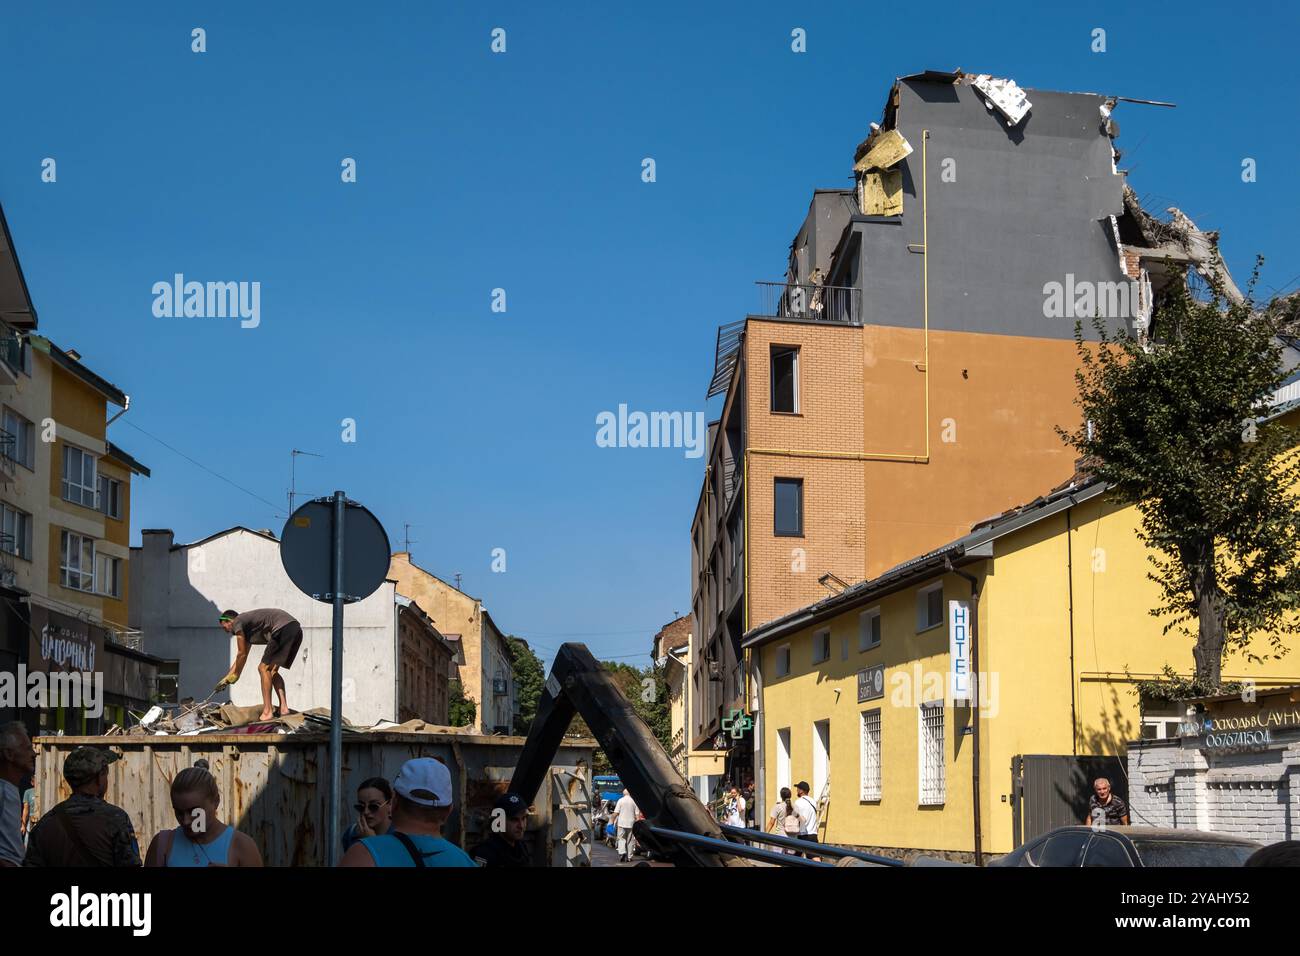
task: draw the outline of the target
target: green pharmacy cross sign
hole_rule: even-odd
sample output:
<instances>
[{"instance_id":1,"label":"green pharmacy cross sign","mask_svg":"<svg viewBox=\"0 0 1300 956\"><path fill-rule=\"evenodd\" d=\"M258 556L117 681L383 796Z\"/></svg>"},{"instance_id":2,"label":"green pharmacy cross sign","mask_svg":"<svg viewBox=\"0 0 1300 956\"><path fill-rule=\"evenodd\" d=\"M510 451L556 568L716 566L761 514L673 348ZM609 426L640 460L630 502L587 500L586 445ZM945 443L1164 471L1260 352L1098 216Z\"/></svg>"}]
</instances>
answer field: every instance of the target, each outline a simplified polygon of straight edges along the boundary
<instances>
[{"instance_id":1,"label":"green pharmacy cross sign","mask_svg":"<svg viewBox=\"0 0 1300 956\"><path fill-rule=\"evenodd\" d=\"M729 717L722 720L722 727L724 731L728 731L734 739L741 739L746 731L751 729L754 725L753 718L740 709L731 709Z\"/></svg>"}]
</instances>

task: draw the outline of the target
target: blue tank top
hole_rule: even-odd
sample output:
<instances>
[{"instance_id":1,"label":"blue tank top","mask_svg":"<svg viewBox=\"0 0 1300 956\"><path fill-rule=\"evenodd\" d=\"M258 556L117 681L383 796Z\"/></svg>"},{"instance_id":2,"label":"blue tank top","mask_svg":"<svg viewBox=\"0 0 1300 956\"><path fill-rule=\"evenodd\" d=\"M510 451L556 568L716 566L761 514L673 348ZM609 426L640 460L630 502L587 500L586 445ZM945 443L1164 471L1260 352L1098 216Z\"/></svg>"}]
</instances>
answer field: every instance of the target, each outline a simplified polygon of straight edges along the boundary
<instances>
[{"instance_id":1,"label":"blue tank top","mask_svg":"<svg viewBox=\"0 0 1300 956\"><path fill-rule=\"evenodd\" d=\"M227 825L221 835L209 844L197 844L190 840L185 829L181 827L176 828L166 863L167 867L205 867L212 863L229 865L229 850L236 830L233 826Z\"/></svg>"},{"instance_id":2,"label":"blue tank top","mask_svg":"<svg viewBox=\"0 0 1300 956\"><path fill-rule=\"evenodd\" d=\"M443 838L420 834L408 834L423 858L425 867L472 867L477 866L464 851ZM360 842L370 853L377 867L415 867L415 862L401 841L391 833L364 838Z\"/></svg>"}]
</instances>

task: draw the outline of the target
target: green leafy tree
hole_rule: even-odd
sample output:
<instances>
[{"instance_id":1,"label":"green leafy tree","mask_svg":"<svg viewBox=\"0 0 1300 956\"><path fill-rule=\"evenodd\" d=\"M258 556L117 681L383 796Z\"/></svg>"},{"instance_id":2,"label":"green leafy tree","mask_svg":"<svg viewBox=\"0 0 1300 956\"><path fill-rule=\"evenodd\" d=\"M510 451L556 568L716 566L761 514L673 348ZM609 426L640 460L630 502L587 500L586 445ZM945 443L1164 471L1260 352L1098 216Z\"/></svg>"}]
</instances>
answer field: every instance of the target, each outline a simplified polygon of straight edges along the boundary
<instances>
[{"instance_id":1,"label":"green leafy tree","mask_svg":"<svg viewBox=\"0 0 1300 956\"><path fill-rule=\"evenodd\" d=\"M509 635L506 639L514 675L519 710L514 719L514 733L526 736L535 717L545 678L542 662L525 641Z\"/></svg>"},{"instance_id":2,"label":"green leafy tree","mask_svg":"<svg viewBox=\"0 0 1300 956\"><path fill-rule=\"evenodd\" d=\"M450 680L449 684L448 709L449 726L469 726L475 722L477 711L475 699L464 694L460 680Z\"/></svg>"},{"instance_id":3,"label":"green leafy tree","mask_svg":"<svg viewBox=\"0 0 1300 956\"><path fill-rule=\"evenodd\" d=\"M1061 434L1079 451L1095 476L1109 483L1113 500L1135 506L1141 518L1139 537L1151 549L1149 578L1159 586L1162 601L1150 613L1169 619L1163 628L1194 637L1195 689L1203 693L1220 691L1223 656L1231 649L1244 649L1253 634L1267 633L1273 658L1286 652L1285 637L1300 632L1300 621L1294 613L1300 597L1300 514L1295 493L1300 474L1296 431L1265 417L1269 398L1285 379L1279 335L1287 335L1296 323L1295 296L1257 309L1252 300L1258 265L1244 301L1227 301L1221 283L1211 282L1208 297L1194 297L1185 283L1177 280L1156 307L1150 341L1142 341L1124 330L1109 336L1101 320L1093 321L1101 338L1100 348L1084 343L1081 324L1075 327L1081 366L1076 374L1083 424L1077 432Z\"/></svg>"},{"instance_id":4,"label":"green leafy tree","mask_svg":"<svg viewBox=\"0 0 1300 956\"><path fill-rule=\"evenodd\" d=\"M671 744L671 715L668 697L668 684L661 669L651 666L640 668L623 662L603 661L600 666L609 672L620 689L632 705L634 712L644 721L667 752ZM582 716L576 714L568 730L570 735L594 736ZM613 769L603 750L598 750L593 759L594 773L610 773Z\"/></svg>"}]
</instances>

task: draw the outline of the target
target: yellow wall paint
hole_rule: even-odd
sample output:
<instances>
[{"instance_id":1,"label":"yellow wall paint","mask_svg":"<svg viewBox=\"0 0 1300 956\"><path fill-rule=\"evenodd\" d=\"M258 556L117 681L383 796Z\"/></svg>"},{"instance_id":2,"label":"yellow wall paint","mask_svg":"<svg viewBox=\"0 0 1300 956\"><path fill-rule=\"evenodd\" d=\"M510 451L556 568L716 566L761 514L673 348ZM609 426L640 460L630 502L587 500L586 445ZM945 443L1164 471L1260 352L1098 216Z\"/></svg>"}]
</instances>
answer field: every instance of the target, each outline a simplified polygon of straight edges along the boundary
<instances>
[{"instance_id":1,"label":"yellow wall paint","mask_svg":"<svg viewBox=\"0 0 1300 956\"><path fill-rule=\"evenodd\" d=\"M1157 601L1156 586L1147 579L1146 551L1136 537L1137 511L1105 503L1098 497L995 540L993 557L964 568L981 579L980 652L986 705L981 723L982 848L989 854L1012 850L1010 787L1012 758L1019 754L1124 753L1126 742L1140 736L1139 702L1130 679L1158 675L1167 662L1182 674L1192 672L1191 638L1161 634L1162 621L1146 613ZM925 675L947 673L947 626L916 633L917 590L941 579L945 600L970 597L969 583L949 573L881 598L882 640L879 648L858 652L858 617L870 604L762 647L766 803L770 808L777 795L778 730L791 728L791 781L813 780L813 722L830 718L831 787L823 838L834 843L932 850L972 851L971 737L960 735L970 710L948 704L944 714L946 802L942 808L918 806L918 701L935 697L936 686L925 687ZM880 802L861 802L861 712L881 709L882 795ZM1225 681L1249 677L1268 684L1300 682L1300 661L1289 657L1252 664L1240 653L1225 661ZM877 662L886 664L885 698L858 704L855 673ZM813 633L831 627L830 660L813 664ZM791 646L791 675L775 678L778 648ZM1073 585L1073 676L1071 670L1070 581ZM1268 642L1260 635L1253 648L1262 651ZM842 660L842 640L848 639L848 660Z\"/></svg>"}]
</instances>

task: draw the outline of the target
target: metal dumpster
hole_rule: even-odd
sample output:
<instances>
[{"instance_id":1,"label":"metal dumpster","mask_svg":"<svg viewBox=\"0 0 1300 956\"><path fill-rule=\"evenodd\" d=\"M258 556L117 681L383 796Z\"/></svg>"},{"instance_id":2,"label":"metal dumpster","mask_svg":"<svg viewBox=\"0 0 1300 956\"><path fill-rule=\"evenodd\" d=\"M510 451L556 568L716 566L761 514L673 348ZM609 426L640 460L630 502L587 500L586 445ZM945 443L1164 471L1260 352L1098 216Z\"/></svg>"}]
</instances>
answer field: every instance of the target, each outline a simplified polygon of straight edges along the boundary
<instances>
[{"instance_id":1,"label":"metal dumpster","mask_svg":"<svg viewBox=\"0 0 1300 956\"><path fill-rule=\"evenodd\" d=\"M71 793L61 771L67 754L80 745L107 747L123 757L110 766L108 800L128 812L144 851L154 833L178 826L170 804L170 783L179 771L205 758L221 790L219 817L255 839L268 866L318 866L324 864L328 797L328 736L314 734L203 734L184 736L37 736L36 788L39 813L43 813ZM439 758L451 769L455 803L443 835L468 849L489 833L491 804L507 787L526 738L456 734L378 732L343 736L343 829L355 819L352 807L357 786L364 779L378 776L393 780L404 760L424 756ZM527 834L536 866L590 866L591 829L590 788L592 759L597 743L589 738L565 738L529 817Z\"/></svg>"}]
</instances>

